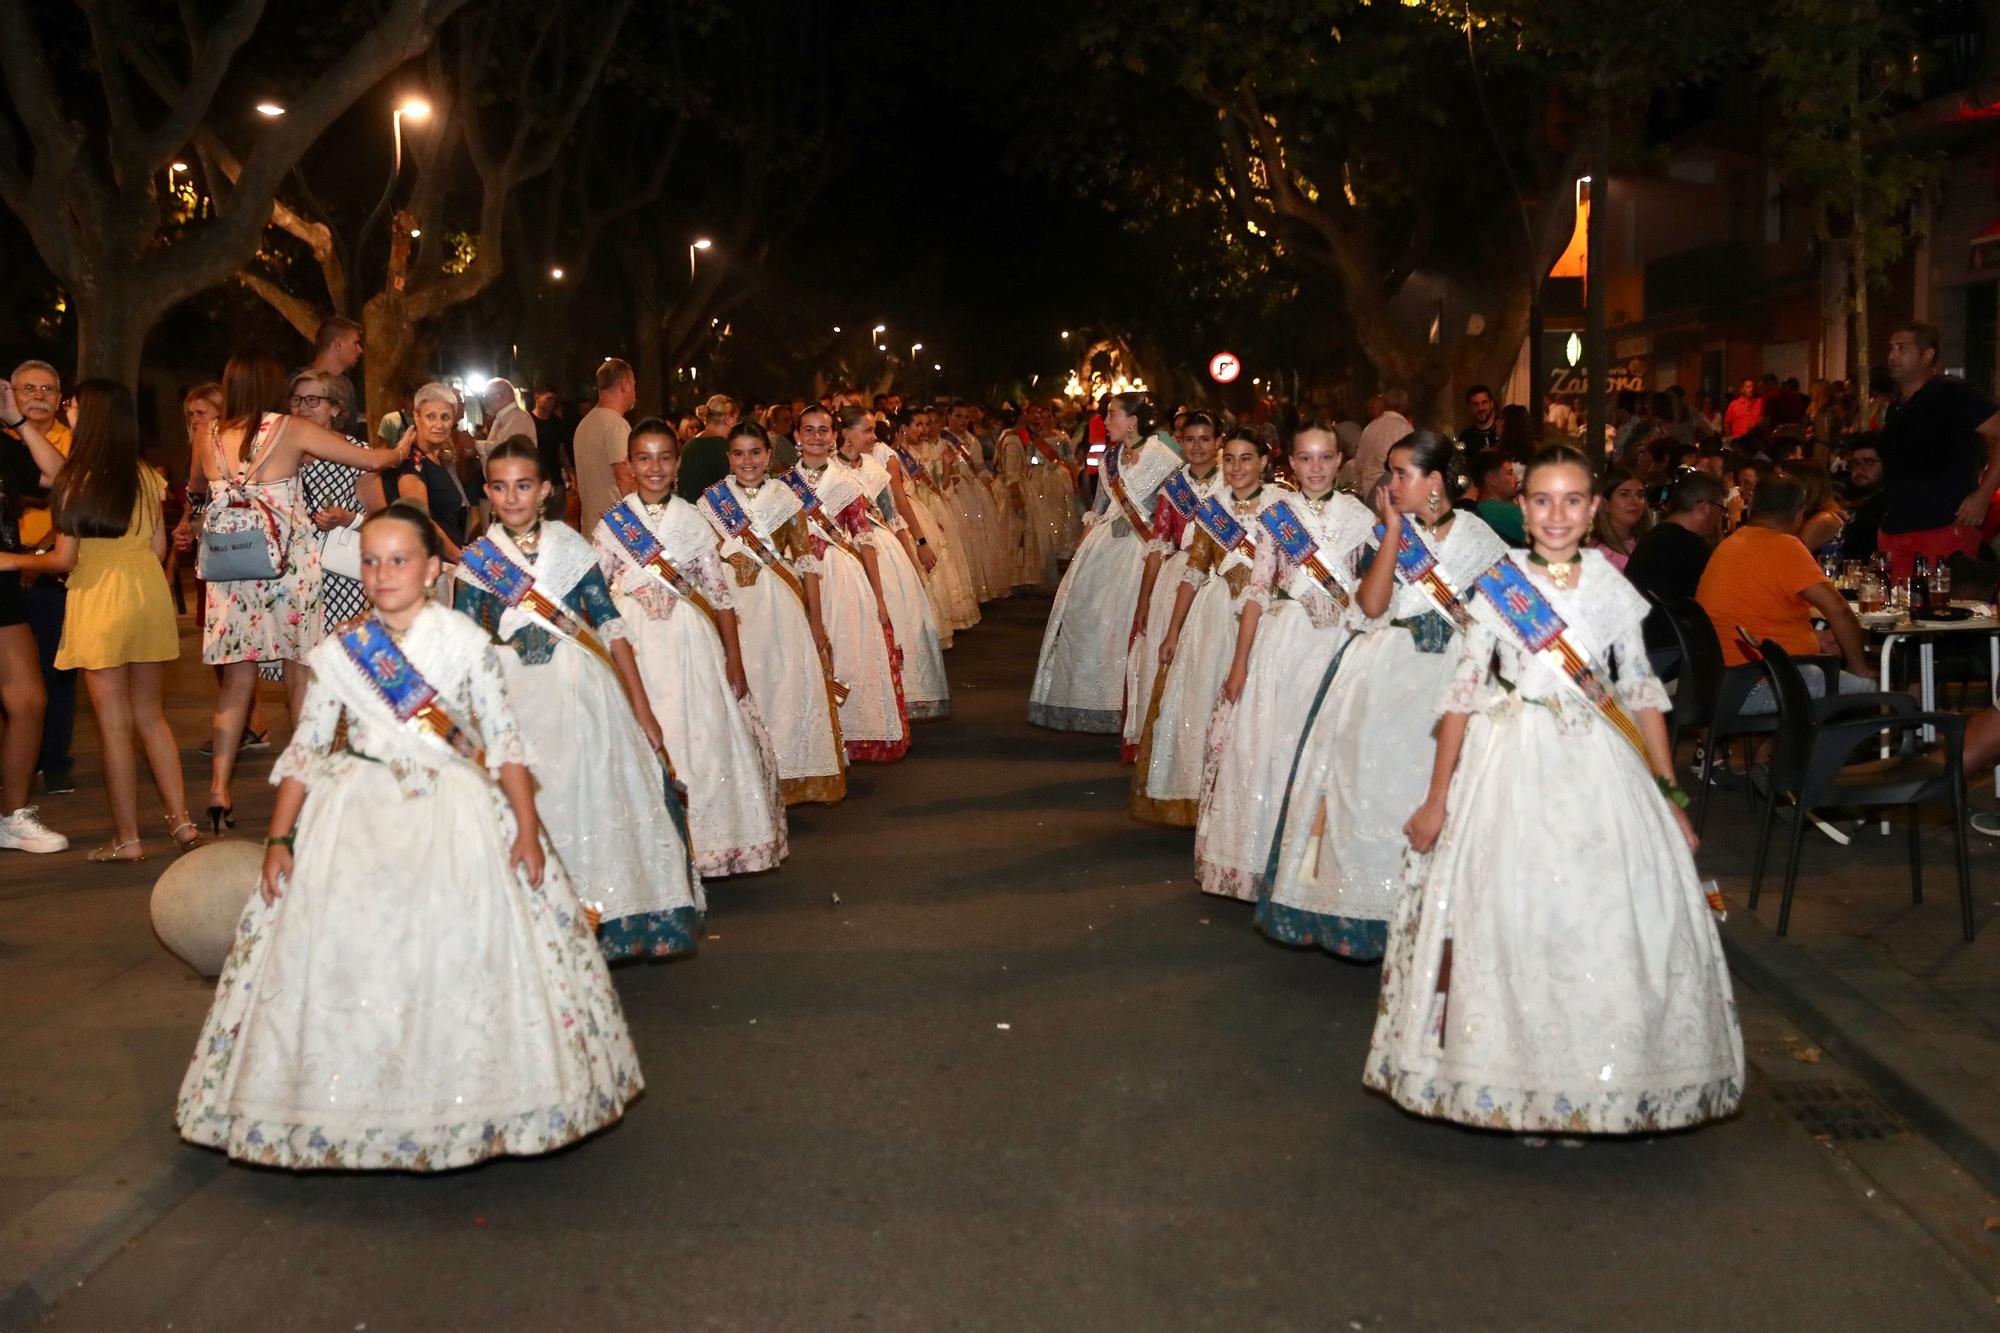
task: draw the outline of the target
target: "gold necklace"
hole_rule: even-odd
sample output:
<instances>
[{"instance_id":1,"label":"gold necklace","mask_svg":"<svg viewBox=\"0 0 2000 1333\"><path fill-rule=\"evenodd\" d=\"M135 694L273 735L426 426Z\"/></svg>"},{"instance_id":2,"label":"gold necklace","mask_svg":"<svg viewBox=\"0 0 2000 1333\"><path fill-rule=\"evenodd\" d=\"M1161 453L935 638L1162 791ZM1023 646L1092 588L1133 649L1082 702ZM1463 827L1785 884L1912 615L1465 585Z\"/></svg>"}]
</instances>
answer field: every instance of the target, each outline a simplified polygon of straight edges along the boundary
<instances>
[{"instance_id":1,"label":"gold necklace","mask_svg":"<svg viewBox=\"0 0 2000 1333\"><path fill-rule=\"evenodd\" d=\"M1315 516L1323 515L1325 509L1333 497L1334 492L1330 491L1328 493L1316 499L1300 493L1301 500Z\"/></svg>"},{"instance_id":2,"label":"gold necklace","mask_svg":"<svg viewBox=\"0 0 2000 1333\"><path fill-rule=\"evenodd\" d=\"M507 527L509 537L524 555L534 555L538 549L542 526L539 519L527 533L518 533Z\"/></svg>"},{"instance_id":3,"label":"gold necklace","mask_svg":"<svg viewBox=\"0 0 2000 1333\"><path fill-rule=\"evenodd\" d=\"M1569 560L1559 563L1549 561L1538 552L1531 551L1529 556L1531 563L1545 570L1547 576L1552 585L1559 589L1568 590L1574 586L1581 564L1579 557L1573 555Z\"/></svg>"}]
</instances>

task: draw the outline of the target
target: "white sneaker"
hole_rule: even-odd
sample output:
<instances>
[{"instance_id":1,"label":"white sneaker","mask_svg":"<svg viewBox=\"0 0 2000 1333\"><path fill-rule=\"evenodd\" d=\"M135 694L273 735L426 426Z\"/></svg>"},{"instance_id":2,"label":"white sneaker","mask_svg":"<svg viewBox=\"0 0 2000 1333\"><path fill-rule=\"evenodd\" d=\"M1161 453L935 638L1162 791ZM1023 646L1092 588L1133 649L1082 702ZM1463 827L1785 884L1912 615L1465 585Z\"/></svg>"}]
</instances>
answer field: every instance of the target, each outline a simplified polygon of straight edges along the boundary
<instances>
[{"instance_id":1,"label":"white sneaker","mask_svg":"<svg viewBox=\"0 0 2000 1333\"><path fill-rule=\"evenodd\" d=\"M52 831L42 824L37 815L37 807L26 806L0 820L0 849L14 849L32 853L54 853L66 850L70 844L68 838Z\"/></svg>"}]
</instances>

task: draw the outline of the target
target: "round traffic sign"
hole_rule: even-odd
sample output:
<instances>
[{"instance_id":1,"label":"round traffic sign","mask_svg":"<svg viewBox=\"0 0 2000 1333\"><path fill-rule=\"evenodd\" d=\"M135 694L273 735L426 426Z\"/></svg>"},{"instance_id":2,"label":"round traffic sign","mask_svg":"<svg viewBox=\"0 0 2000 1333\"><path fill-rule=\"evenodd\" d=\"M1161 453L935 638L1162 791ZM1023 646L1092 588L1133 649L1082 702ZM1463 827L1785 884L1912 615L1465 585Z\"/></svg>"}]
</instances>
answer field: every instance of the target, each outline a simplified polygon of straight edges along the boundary
<instances>
[{"instance_id":1,"label":"round traffic sign","mask_svg":"<svg viewBox=\"0 0 2000 1333\"><path fill-rule=\"evenodd\" d=\"M1232 352L1222 351L1213 356L1208 364L1209 373L1216 382L1225 384L1233 381L1239 377L1242 367L1240 360Z\"/></svg>"}]
</instances>

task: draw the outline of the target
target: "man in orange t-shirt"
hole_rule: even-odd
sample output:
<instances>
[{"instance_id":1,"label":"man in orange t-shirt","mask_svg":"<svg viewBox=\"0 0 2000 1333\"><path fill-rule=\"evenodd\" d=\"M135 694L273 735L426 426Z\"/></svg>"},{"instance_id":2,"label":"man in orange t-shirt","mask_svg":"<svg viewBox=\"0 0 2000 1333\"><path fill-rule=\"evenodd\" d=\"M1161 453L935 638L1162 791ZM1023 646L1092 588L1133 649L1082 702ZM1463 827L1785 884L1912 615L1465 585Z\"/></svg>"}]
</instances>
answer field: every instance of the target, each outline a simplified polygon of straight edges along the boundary
<instances>
[{"instance_id":1,"label":"man in orange t-shirt","mask_svg":"<svg viewBox=\"0 0 2000 1333\"><path fill-rule=\"evenodd\" d=\"M1740 626L1756 641L1771 640L1795 657L1819 654L1829 648L1811 622L1816 615L1827 622L1827 633L1846 666L1837 689L1842 693L1873 688L1874 670L1867 657L1864 635L1854 614L1797 537L1804 519L1805 488L1798 478L1781 468L1758 487L1747 523L1720 544L1707 564L1695 597L1714 624L1726 665L1741 665L1751 660L1737 634ZM1767 682L1760 682L1744 706L1745 713L1766 713L1776 708ZM1816 697L1826 691L1817 671L1805 670L1807 684Z\"/></svg>"}]
</instances>

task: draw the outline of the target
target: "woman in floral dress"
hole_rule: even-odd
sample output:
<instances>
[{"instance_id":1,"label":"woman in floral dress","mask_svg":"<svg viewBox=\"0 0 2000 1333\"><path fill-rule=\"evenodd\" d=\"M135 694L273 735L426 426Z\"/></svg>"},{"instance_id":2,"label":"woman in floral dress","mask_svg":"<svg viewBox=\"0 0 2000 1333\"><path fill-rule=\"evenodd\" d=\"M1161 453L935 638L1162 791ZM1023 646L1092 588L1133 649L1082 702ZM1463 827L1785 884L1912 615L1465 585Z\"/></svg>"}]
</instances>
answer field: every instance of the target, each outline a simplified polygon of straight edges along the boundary
<instances>
[{"instance_id":1,"label":"woman in floral dress","mask_svg":"<svg viewBox=\"0 0 2000 1333\"><path fill-rule=\"evenodd\" d=\"M643 1082L619 1003L585 914L538 822L527 746L510 707L495 646L478 626L426 596L439 573L439 545L432 525L396 506L364 524L363 574L375 615L313 651L314 678L295 734L272 774L278 786L260 889L246 907L178 1098L175 1121L183 1137L259 1165L301 1169L439 1171L561 1148L619 1119Z\"/></svg>"},{"instance_id":2,"label":"woman in floral dress","mask_svg":"<svg viewBox=\"0 0 2000 1333\"><path fill-rule=\"evenodd\" d=\"M324 635L325 621L320 608L321 570L298 472L306 458L318 458L372 472L394 467L408 455L406 446L384 452L363 448L312 422L286 415L288 375L274 356L253 351L233 357L224 371L225 414L193 452L189 492L207 494L209 505L247 506L265 522L278 552L278 570L274 578L207 582L202 661L224 667L213 727L209 823L216 834L233 825L232 777L261 662L281 662L292 715L297 718L309 677L303 661ZM176 538L191 548L198 540L190 522Z\"/></svg>"}]
</instances>

